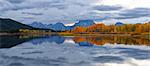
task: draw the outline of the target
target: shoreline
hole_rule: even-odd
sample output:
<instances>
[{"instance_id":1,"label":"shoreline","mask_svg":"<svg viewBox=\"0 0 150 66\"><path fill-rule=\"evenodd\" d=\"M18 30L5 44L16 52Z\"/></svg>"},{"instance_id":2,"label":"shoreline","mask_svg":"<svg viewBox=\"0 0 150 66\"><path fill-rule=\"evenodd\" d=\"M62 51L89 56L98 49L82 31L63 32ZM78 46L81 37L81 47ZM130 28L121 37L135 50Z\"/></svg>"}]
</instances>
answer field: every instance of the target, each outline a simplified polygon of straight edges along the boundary
<instances>
[{"instance_id":1,"label":"shoreline","mask_svg":"<svg viewBox=\"0 0 150 66\"><path fill-rule=\"evenodd\" d=\"M47 32L49 33L0 33L0 35L54 35L67 36L136 36L134 37L139 36L149 36L150 38L150 33L142 34L127 34L129 33L120 34L118 33L119 34L115 33L117 34L109 33L110 34L106 33L108 34L100 33L96 33L92 34L88 33L84 34L76 33L70 33L56 32L49 32L51 33Z\"/></svg>"}]
</instances>

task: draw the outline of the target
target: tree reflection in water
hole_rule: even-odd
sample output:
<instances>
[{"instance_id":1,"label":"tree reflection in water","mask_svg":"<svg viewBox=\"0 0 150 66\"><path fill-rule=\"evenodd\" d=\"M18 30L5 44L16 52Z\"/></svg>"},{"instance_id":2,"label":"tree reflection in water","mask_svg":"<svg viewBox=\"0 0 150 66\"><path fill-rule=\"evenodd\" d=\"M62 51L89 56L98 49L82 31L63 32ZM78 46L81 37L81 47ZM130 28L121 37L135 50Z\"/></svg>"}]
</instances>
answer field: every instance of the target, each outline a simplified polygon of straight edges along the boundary
<instances>
[{"instance_id":1,"label":"tree reflection in water","mask_svg":"<svg viewBox=\"0 0 150 66\"><path fill-rule=\"evenodd\" d=\"M150 38L141 37L137 37L125 36L97 36L99 37L95 36L82 36L84 37L77 36L79 37L74 37L73 39L76 43L85 42L85 41L92 44L100 46L101 45L103 45L107 43L114 44L119 44L134 45L145 45L150 46Z\"/></svg>"}]
</instances>

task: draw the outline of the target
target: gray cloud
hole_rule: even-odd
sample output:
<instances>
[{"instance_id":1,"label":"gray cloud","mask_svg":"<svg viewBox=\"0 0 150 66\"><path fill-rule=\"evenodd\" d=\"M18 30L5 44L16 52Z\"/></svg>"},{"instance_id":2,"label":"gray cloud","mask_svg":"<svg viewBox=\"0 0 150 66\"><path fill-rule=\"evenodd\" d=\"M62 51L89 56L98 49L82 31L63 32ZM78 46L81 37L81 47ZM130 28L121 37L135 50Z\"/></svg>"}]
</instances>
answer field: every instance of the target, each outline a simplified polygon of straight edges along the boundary
<instances>
[{"instance_id":1,"label":"gray cloud","mask_svg":"<svg viewBox=\"0 0 150 66\"><path fill-rule=\"evenodd\" d=\"M115 5L117 6L103 5L99 5L95 6L95 3L99 2L99 0L0 0L0 17L4 17L11 18L27 23L27 21L29 21L28 23L32 22L33 21L37 21L41 22L48 23L64 22L68 23L73 21L80 20L89 19L93 19L98 21L110 19L129 19L143 17L147 16L146 17L150 15L150 9L146 8L138 8L125 10L123 7L119 6Z\"/></svg>"},{"instance_id":2,"label":"gray cloud","mask_svg":"<svg viewBox=\"0 0 150 66\"><path fill-rule=\"evenodd\" d=\"M121 6L114 6L102 5L97 5L99 6L94 6L93 8L94 10L105 11L111 11L123 9L122 8Z\"/></svg>"},{"instance_id":3,"label":"gray cloud","mask_svg":"<svg viewBox=\"0 0 150 66\"><path fill-rule=\"evenodd\" d=\"M34 15L36 16L39 15L43 15L43 13L38 13L26 12L22 12L22 14Z\"/></svg>"},{"instance_id":4,"label":"gray cloud","mask_svg":"<svg viewBox=\"0 0 150 66\"><path fill-rule=\"evenodd\" d=\"M88 4L85 4L76 2L74 3L73 4L81 6L88 6Z\"/></svg>"},{"instance_id":5,"label":"gray cloud","mask_svg":"<svg viewBox=\"0 0 150 66\"><path fill-rule=\"evenodd\" d=\"M10 1L8 2L16 4L24 2L26 0L8 0L6 1Z\"/></svg>"},{"instance_id":6,"label":"gray cloud","mask_svg":"<svg viewBox=\"0 0 150 66\"><path fill-rule=\"evenodd\" d=\"M51 5L49 6L53 8L54 7L58 9L65 9L69 6L64 5L56 4L55 5Z\"/></svg>"},{"instance_id":7,"label":"gray cloud","mask_svg":"<svg viewBox=\"0 0 150 66\"><path fill-rule=\"evenodd\" d=\"M131 16L120 16L118 17L114 17L114 19L128 19L137 18L139 17Z\"/></svg>"},{"instance_id":8,"label":"gray cloud","mask_svg":"<svg viewBox=\"0 0 150 66\"><path fill-rule=\"evenodd\" d=\"M28 0L24 1L26 0L2 0L1 2L0 0L0 4L1 8L0 6L0 11L5 11L12 10L16 11L17 10L29 9L38 8L42 9L43 8L52 8L63 9L67 8L67 4L62 2L65 0L63 0L59 1L61 0L54 0L56 1L50 0L44 0L46 1L40 0L36 1L32 0L34 1Z\"/></svg>"},{"instance_id":9,"label":"gray cloud","mask_svg":"<svg viewBox=\"0 0 150 66\"><path fill-rule=\"evenodd\" d=\"M28 20L32 20L36 18L32 17L19 17L22 19Z\"/></svg>"},{"instance_id":10,"label":"gray cloud","mask_svg":"<svg viewBox=\"0 0 150 66\"><path fill-rule=\"evenodd\" d=\"M125 10L119 13L120 17L116 17L115 19L129 19L133 18L146 17L150 17L150 8L135 8L133 9Z\"/></svg>"}]
</instances>

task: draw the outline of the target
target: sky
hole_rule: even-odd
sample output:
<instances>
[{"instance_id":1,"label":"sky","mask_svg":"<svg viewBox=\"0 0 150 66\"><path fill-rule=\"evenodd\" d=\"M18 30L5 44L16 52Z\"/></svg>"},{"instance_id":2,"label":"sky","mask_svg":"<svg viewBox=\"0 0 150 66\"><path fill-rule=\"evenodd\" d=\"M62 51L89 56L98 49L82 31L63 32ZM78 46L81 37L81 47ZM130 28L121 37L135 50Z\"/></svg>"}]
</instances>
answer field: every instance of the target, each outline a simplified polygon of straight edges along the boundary
<instances>
[{"instance_id":1,"label":"sky","mask_svg":"<svg viewBox=\"0 0 150 66\"><path fill-rule=\"evenodd\" d=\"M114 24L115 22L132 23L142 23L150 21L150 0L0 0L0 18L10 18L16 20L25 24L29 24L36 21L39 22L41 22L45 24L53 24L59 22L61 22L67 25L71 25L78 21L79 20L83 20L90 19L95 20L96 23L100 23L102 22L106 24Z\"/></svg>"}]
</instances>

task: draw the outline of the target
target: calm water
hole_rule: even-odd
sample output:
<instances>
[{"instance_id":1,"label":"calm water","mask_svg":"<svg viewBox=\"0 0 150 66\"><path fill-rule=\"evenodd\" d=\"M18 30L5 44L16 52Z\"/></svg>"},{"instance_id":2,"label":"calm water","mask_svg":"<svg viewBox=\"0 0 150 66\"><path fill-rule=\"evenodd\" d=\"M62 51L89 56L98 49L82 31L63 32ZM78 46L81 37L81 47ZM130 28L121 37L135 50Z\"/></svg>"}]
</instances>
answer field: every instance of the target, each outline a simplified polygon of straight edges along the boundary
<instances>
[{"instance_id":1,"label":"calm water","mask_svg":"<svg viewBox=\"0 0 150 66\"><path fill-rule=\"evenodd\" d=\"M75 36L69 37L65 36L51 35L52 36L45 35L41 36L35 35L30 36L28 35L12 35L6 36L0 36L0 66L150 66L150 38L146 37L137 37L117 36Z\"/></svg>"}]
</instances>

